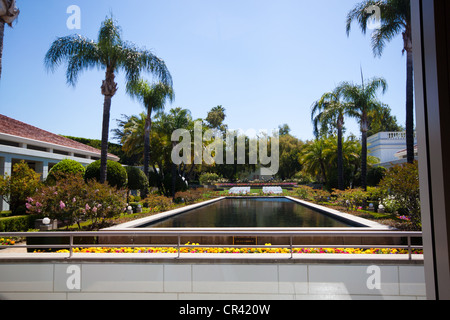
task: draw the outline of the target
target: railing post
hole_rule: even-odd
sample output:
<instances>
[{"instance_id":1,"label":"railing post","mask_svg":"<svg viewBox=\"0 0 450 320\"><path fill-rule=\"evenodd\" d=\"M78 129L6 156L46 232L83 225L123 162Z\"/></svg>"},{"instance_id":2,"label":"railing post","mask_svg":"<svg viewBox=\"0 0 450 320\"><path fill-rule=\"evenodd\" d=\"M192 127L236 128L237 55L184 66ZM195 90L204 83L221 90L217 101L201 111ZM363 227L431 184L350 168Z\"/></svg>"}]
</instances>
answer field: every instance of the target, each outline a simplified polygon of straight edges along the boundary
<instances>
[{"instance_id":1,"label":"railing post","mask_svg":"<svg viewBox=\"0 0 450 320\"><path fill-rule=\"evenodd\" d=\"M411 241L411 237L410 234L407 238L408 244L408 252L409 260L412 260L412 254Z\"/></svg>"},{"instance_id":2,"label":"railing post","mask_svg":"<svg viewBox=\"0 0 450 320\"><path fill-rule=\"evenodd\" d=\"M290 249L291 255L290 259L293 259L293 238L294 237L290 236Z\"/></svg>"},{"instance_id":3,"label":"railing post","mask_svg":"<svg viewBox=\"0 0 450 320\"><path fill-rule=\"evenodd\" d=\"M178 237L177 250L178 252L177 259L180 258L180 249L181 251L180 247L180 243L181 241L180 239L181 237L178 233Z\"/></svg>"},{"instance_id":4,"label":"railing post","mask_svg":"<svg viewBox=\"0 0 450 320\"><path fill-rule=\"evenodd\" d=\"M70 237L69 246L70 244L69 251L69 259L72 258L73 254L73 234L70 234L70 235L69 239Z\"/></svg>"}]
</instances>

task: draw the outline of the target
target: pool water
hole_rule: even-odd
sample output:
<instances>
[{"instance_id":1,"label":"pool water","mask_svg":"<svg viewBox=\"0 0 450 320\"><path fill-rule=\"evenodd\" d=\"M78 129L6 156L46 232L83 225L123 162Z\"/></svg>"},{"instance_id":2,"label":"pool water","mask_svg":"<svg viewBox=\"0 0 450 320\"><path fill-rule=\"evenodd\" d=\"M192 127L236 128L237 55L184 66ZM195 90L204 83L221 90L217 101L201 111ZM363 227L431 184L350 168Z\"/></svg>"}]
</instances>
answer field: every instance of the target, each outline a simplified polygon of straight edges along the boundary
<instances>
[{"instance_id":1,"label":"pool water","mask_svg":"<svg viewBox=\"0 0 450 320\"><path fill-rule=\"evenodd\" d=\"M227 198L214 203L182 213L164 220L154 222L140 227L165 228L207 228L211 227L234 228L243 228L247 227L252 228L278 227L283 228L290 227L294 228L317 227L354 227L350 225L338 220L318 211L313 210L289 199L283 198Z\"/></svg>"}]
</instances>

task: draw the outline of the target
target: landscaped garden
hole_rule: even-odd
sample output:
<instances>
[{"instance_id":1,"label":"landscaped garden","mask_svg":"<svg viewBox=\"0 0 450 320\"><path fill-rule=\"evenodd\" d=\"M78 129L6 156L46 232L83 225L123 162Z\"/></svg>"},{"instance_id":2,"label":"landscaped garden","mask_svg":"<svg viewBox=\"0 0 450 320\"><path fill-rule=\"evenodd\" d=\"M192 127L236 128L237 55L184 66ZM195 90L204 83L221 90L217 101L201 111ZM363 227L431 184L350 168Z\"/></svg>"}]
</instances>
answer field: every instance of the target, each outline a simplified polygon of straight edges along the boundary
<instances>
[{"instance_id":1,"label":"landscaped garden","mask_svg":"<svg viewBox=\"0 0 450 320\"><path fill-rule=\"evenodd\" d=\"M105 79L101 86L105 109L103 123L109 123L109 112L112 100L118 89L115 77L118 71L124 71L127 94L141 103L145 111L138 115L124 115L114 131L115 147L120 156L120 162L106 161L108 150L109 126L105 124L102 129L102 140L96 142L86 139L85 143L92 143L101 149L101 159L85 167L73 160L64 160L53 167L45 181L23 162L14 165L11 176L0 176L0 193L10 206L10 211L0 213L0 232L36 231L35 220L47 218L57 222L57 230L95 231L125 222L191 204L222 196L229 196L229 189L235 187L250 187L250 192L239 196L274 196L264 191L264 187L282 187L282 195L298 198L382 223L398 230L421 230L418 169L411 155L411 142L408 138L408 162L388 169L375 165L379 162L367 152L367 137L381 131L403 131L388 106L379 100L378 95L387 92L387 82L383 77L361 78L362 84L343 81L313 102L309 113L314 126L314 140L304 141L290 134L290 127L286 124L279 125L279 171L272 176L260 176L262 165L253 163L240 163L236 151L232 164L202 162L175 164L172 160L174 145L171 134L178 129L186 129L194 137L195 122L200 121L203 132L211 130L221 137L226 137L227 128L225 107L216 105L201 119L194 119L189 109L177 107L165 112L165 103L173 101L175 97L171 75L164 61L148 51L139 49L122 39L121 29L111 16L102 22L96 42L79 35L58 38L50 46L45 58L46 68L54 72L63 62L67 64L66 79L69 84L76 85L80 72L97 67L106 69ZM194 248L183 248L181 252L231 253L287 253L285 248L203 248L199 245ZM381 54L385 41L392 39L392 33L398 33L400 29L398 22L405 18L401 12L393 12L394 21L387 22L391 29L382 28L373 49ZM314 248L310 249L295 249L294 253L405 253L396 249L341 249ZM123 249L92 248L78 250L74 252L173 252L174 248L131 248ZM343 136L345 118L353 118L360 123L361 137ZM360 6L349 12L348 21L356 20L360 23L365 7ZM245 135L233 139L233 148L238 138L253 146L256 138ZM140 75L146 71L159 80L152 84ZM9 246L21 240L1 238L0 245ZM408 137L413 136L412 125L408 117L406 129ZM202 139L201 149L207 149L212 139ZM245 160L250 158L250 148L245 148ZM224 148L230 149L229 141L224 140ZM408 96L412 94L412 88L408 88ZM408 99L408 116L411 107ZM407 46L408 57L412 53Z\"/></svg>"}]
</instances>

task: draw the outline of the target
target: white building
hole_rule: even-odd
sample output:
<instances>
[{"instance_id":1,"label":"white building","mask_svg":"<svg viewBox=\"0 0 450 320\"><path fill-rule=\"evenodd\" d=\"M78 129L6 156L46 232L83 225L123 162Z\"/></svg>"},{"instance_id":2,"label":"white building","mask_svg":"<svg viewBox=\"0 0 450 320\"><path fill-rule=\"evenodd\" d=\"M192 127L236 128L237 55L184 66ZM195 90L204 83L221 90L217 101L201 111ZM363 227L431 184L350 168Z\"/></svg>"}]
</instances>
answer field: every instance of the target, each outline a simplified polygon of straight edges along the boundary
<instances>
[{"instance_id":1,"label":"white building","mask_svg":"<svg viewBox=\"0 0 450 320\"><path fill-rule=\"evenodd\" d=\"M381 161L377 166L382 166L387 168L392 166L398 164L406 162L406 132L380 132L367 138L369 155L376 157ZM415 137L415 156L417 160L417 140Z\"/></svg>"},{"instance_id":2,"label":"white building","mask_svg":"<svg viewBox=\"0 0 450 320\"><path fill-rule=\"evenodd\" d=\"M42 179L46 179L49 171L55 164L64 159L73 159L86 166L100 158L101 152L97 149L58 135L51 133L0 114L0 175L11 175L13 166L22 160L26 161L30 167L40 174ZM0 199L0 211L9 209L8 204ZM119 159L116 155L108 154L108 160L118 161Z\"/></svg>"}]
</instances>

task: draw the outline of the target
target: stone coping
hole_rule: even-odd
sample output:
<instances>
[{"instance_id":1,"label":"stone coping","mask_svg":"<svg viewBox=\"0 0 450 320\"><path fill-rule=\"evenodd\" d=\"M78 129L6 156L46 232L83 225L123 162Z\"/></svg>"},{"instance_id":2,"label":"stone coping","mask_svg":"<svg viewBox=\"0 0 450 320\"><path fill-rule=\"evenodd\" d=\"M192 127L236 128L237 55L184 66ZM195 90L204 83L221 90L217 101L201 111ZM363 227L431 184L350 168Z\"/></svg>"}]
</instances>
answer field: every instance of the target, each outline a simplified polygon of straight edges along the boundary
<instances>
[{"instance_id":1,"label":"stone coping","mask_svg":"<svg viewBox=\"0 0 450 320\"><path fill-rule=\"evenodd\" d=\"M91 263L95 262L108 263L168 263L181 264L186 263L211 264L226 264L230 263L237 264L278 263L295 264L309 264L313 263L324 264L334 263L339 264L378 264L401 265L424 265L424 258L422 254L413 254L410 261L408 254L395 254L395 255L383 254L294 254L292 259L290 254L247 254L243 253L235 254L193 253L181 253L179 258L177 258L178 254L166 253L154 253L150 254L140 253L74 253L71 259L68 253L0 253L0 263L20 263L51 262L78 263L82 262Z\"/></svg>"}]
</instances>

